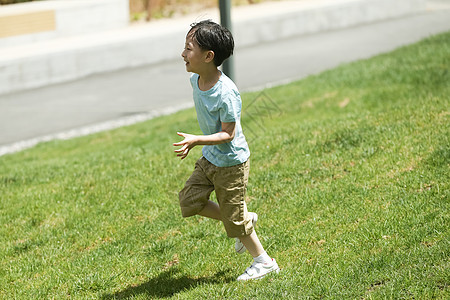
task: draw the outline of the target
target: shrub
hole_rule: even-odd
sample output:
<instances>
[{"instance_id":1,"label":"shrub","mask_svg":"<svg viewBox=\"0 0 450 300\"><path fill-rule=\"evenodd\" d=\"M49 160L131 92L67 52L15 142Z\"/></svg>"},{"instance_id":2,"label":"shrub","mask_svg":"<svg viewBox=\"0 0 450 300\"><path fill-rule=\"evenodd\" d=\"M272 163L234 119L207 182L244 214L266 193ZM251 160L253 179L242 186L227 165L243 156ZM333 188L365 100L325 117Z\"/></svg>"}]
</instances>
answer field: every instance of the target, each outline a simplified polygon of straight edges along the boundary
<instances>
[{"instance_id":1,"label":"shrub","mask_svg":"<svg viewBox=\"0 0 450 300\"><path fill-rule=\"evenodd\" d=\"M39 1L41 0L0 0L0 5L14 4L26 2Z\"/></svg>"}]
</instances>

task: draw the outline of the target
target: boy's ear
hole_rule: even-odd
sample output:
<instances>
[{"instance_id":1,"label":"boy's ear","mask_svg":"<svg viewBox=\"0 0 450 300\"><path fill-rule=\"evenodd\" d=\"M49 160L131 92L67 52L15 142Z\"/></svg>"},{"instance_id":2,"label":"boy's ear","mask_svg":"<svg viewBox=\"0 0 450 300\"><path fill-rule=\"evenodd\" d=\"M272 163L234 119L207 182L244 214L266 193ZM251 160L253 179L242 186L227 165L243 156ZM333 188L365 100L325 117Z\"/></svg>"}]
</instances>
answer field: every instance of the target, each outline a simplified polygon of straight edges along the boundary
<instances>
[{"instance_id":1,"label":"boy's ear","mask_svg":"<svg viewBox=\"0 0 450 300\"><path fill-rule=\"evenodd\" d=\"M205 62L209 63L209 62L213 61L215 54L212 50L208 50L205 58Z\"/></svg>"}]
</instances>

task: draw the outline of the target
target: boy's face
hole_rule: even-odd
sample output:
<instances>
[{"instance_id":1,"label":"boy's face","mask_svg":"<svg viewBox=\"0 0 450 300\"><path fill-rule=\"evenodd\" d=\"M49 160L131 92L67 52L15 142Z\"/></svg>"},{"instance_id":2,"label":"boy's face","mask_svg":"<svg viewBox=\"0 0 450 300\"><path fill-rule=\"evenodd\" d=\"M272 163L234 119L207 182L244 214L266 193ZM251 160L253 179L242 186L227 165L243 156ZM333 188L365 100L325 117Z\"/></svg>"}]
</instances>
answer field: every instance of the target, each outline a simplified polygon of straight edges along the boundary
<instances>
[{"instance_id":1,"label":"boy's face","mask_svg":"<svg viewBox=\"0 0 450 300\"><path fill-rule=\"evenodd\" d=\"M207 57L209 51L201 49L197 42L193 38L193 31L187 35L186 40L185 47L181 55L185 61L186 71L196 73L202 72L206 65L208 61Z\"/></svg>"}]
</instances>

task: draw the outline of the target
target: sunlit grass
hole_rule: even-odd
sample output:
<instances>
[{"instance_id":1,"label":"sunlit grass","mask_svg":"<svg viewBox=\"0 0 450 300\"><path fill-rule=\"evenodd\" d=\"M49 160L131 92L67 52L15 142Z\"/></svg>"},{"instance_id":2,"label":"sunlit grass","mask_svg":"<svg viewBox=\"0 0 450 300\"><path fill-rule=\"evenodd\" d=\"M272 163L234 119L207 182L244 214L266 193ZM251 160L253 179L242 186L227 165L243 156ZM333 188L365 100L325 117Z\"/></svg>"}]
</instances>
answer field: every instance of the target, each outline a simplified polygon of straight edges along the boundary
<instances>
[{"instance_id":1,"label":"sunlit grass","mask_svg":"<svg viewBox=\"0 0 450 300\"><path fill-rule=\"evenodd\" d=\"M374 299L388 298L445 299L449 297L449 176L450 32L368 60L345 65L301 81L255 93L244 94L243 126L249 139L252 153L251 172L248 192L249 208L259 214L258 233L269 254L276 258L283 272L256 282L240 283L234 281L251 263L251 256L234 254L232 239L228 239L220 223L198 217L182 219L179 211L177 194L192 171L195 160L200 156L200 149L194 149L186 160L180 161L174 156L172 142L179 140L176 131L200 133L193 108L136 125L77 139L46 143L22 152L0 157L0 298L10 299L61 298L134 298L139 299L169 297L186 299L211 298L238 299L297 298Z\"/></svg>"}]
</instances>

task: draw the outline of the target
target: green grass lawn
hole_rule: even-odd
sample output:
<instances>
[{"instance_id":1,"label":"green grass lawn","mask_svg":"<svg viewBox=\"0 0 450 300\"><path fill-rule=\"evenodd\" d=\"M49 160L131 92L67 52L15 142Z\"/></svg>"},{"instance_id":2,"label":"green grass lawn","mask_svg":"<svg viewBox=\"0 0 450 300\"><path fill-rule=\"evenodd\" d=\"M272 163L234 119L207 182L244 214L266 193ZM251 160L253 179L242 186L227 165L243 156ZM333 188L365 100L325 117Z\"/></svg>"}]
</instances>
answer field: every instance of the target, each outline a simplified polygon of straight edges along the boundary
<instances>
[{"instance_id":1,"label":"green grass lawn","mask_svg":"<svg viewBox=\"0 0 450 300\"><path fill-rule=\"evenodd\" d=\"M277 259L282 271L255 282L238 283L234 280L251 264L251 256L234 254L234 239L228 239L220 223L198 217L183 219L180 214L177 196L201 152L200 148L193 150L187 159L180 161L173 152L172 143L179 140L176 131L200 133L194 110L190 109L135 125L72 140L44 143L25 151L0 157L0 299L114 298L247 299L311 298L362 299L406 298L411 299L449 299L450 265L449 223L450 141L450 32L368 60L352 63L294 83L244 95L243 124L252 150L252 165L248 191L249 209L259 214L257 230L268 253Z\"/></svg>"}]
</instances>

